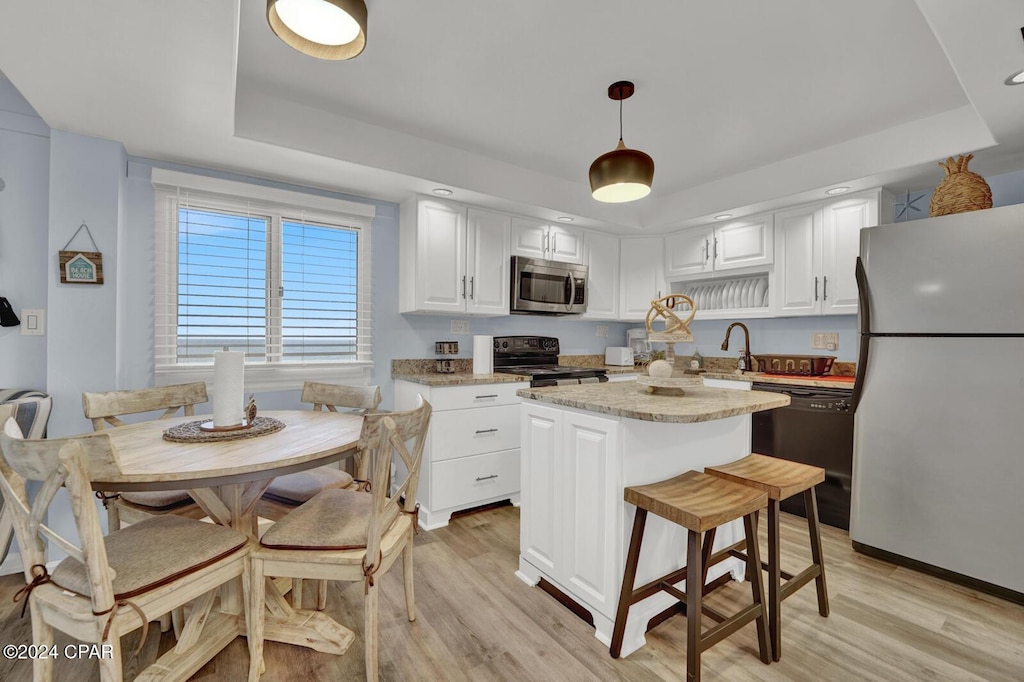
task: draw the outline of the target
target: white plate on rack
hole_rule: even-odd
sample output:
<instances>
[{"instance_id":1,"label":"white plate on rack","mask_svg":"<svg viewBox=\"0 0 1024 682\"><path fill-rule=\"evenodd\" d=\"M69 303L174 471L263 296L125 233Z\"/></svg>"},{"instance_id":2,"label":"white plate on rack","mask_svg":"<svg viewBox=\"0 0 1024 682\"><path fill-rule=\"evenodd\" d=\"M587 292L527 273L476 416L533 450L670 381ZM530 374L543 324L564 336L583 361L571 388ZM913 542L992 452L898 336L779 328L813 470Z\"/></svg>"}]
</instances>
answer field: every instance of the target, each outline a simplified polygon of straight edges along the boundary
<instances>
[{"instance_id":1,"label":"white plate on rack","mask_svg":"<svg viewBox=\"0 0 1024 682\"><path fill-rule=\"evenodd\" d=\"M765 295L767 291L767 278L761 278L756 281L756 283L753 294L754 305L763 306L765 305Z\"/></svg>"}]
</instances>

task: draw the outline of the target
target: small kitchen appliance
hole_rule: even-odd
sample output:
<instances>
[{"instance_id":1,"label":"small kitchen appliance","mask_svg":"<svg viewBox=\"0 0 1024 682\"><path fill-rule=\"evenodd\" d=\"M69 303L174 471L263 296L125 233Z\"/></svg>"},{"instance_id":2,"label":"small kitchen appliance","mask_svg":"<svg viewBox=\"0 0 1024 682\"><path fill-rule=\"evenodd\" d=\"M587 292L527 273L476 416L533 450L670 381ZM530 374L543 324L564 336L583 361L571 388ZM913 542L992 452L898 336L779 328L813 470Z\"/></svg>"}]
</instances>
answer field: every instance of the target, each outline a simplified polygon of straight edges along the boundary
<instances>
[{"instance_id":1,"label":"small kitchen appliance","mask_svg":"<svg viewBox=\"0 0 1024 682\"><path fill-rule=\"evenodd\" d=\"M633 349L629 347L609 347L606 348L605 359L605 364L615 366L626 366L630 367L634 366L634 358Z\"/></svg>"},{"instance_id":2,"label":"small kitchen appliance","mask_svg":"<svg viewBox=\"0 0 1024 682\"><path fill-rule=\"evenodd\" d=\"M558 365L559 343L557 338L533 336L494 337L494 371L512 374L521 374L529 377L532 387L604 382L608 381L606 371L602 368L575 367Z\"/></svg>"},{"instance_id":3,"label":"small kitchen appliance","mask_svg":"<svg viewBox=\"0 0 1024 682\"><path fill-rule=\"evenodd\" d=\"M627 330L627 345L633 350L634 364L649 362L651 354L651 345L648 339L647 328L635 328Z\"/></svg>"}]
</instances>

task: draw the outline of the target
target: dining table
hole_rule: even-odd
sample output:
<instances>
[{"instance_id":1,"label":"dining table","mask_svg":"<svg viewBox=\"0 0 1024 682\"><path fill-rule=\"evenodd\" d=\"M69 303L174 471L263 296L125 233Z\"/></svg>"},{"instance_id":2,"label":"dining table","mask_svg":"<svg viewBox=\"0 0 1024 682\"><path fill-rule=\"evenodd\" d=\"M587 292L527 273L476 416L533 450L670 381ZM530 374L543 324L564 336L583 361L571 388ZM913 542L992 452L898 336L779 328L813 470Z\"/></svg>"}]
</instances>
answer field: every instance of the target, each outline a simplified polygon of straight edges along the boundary
<instances>
[{"instance_id":1,"label":"dining table","mask_svg":"<svg viewBox=\"0 0 1024 682\"><path fill-rule=\"evenodd\" d=\"M181 443L162 438L167 429L188 422L210 420L209 416L174 417L114 427L86 437L106 434L113 444L117 465L109 468L90 463L90 477L94 490L108 492L170 490L186 490L213 522L239 530L258 542L257 503L275 477L340 461L356 454L363 420L359 414L328 411L298 410L260 412L260 416L271 417L285 424L282 430L250 438ZM344 654L354 639L354 633L324 613L296 608L285 599L290 580L267 578L265 639L311 648L325 653ZM257 608L244 602L240 579L221 587L219 608L210 615L202 634L203 660L210 660L236 637L245 635L245 608Z\"/></svg>"}]
</instances>

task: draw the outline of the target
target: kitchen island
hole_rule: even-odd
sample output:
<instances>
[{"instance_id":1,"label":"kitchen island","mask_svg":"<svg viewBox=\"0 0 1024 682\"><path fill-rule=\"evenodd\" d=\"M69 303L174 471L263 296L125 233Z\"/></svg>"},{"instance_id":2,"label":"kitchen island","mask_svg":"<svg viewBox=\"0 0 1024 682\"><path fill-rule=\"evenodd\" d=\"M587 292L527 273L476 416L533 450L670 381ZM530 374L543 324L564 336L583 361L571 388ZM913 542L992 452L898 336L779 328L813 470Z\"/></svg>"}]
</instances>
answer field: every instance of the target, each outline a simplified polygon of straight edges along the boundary
<instances>
[{"instance_id":1,"label":"kitchen island","mask_svg":"<svg viewBox=\"0 0 1024 682\"><path fill-rule=\"evenodd\" d=\"M623 501L623 487L661 481L689 470L735 461L750 453L751 413L788 405L788 396L749 390L749 384L736 383L737 389L701 387L688 388L683 396L650 395L636 381L521 389L521 505L519 578L533 586L543 579L591 614L598 640L609 645L635 507ZM651 514L648 519L637 579L637 586L685 565L686 530ZM621 654L626 655L643 646L649 621L676 603L668 594L661 592L631 607ZM742 524L735 521L718 529L716 549L741 539ZM743 571L733 558L710 569L709 581L731 570L738 579Z\"/></svg>"}]
</instances>

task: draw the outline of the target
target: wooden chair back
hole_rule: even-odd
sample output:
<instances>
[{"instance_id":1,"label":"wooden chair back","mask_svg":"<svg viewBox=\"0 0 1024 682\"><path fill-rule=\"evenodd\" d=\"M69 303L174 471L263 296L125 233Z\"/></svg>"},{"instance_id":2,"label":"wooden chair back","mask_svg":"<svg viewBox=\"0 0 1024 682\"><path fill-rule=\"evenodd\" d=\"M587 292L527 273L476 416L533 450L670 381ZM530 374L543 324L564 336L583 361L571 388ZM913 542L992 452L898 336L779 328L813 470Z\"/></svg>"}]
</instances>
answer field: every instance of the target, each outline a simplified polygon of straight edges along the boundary
<instances>
[{"instance_id":1,"label":"wooden chair back","mask_svg":"<svg viewBox=\"0 0 1024 682\"><path fill-rule=\"evenodd\" d=\"M373 461L373 467L370 492L372 497L367 544L367 563L375 562L383 535L401 513L416 514L416 495L423 452L432 409L431 405L418 395L418 406L412 410L404 412L370 414L365 417L360 442L360 450L364 452L364 459ZM401 459L406 469L405 478L395 488L394 493L389 495L389 484L391 464L396 453Z\"/></svg>"},{"instance_id":2,"label":"wooden chair back","mask_svg":"<svg viewBox=\"0 0 1024 682\"><path fill-rule=\"evenodd\" d=\"M300 401L313 404L314 411L328 411L337 412L339 407L357 410L363 410L366 414L375 412L382 399L379 386L351 386L305 381Z\"/></svg>"},{"instance_id":3,"label":"wooden chair back","mask_svg":"<svg viewBox=\"0 0 1024 682\"><path fill-rule=\"evenodd\" d=\"M9 418L0 433L0 487L12 516L23 562L26 581L30 583L42 573L38 566L45 566L43 538L85 565L91 589L91 598L94 612L106 612L114 606L113 573L108 564L98 512L94 503L89 474L90 467L107 471L120 471L116 453L107 434L76 438L44 440L24 440L15 421ZM60 487L67 489L81 544L77 545L60 535L44 523L46 512ZM42 482L42 486L30 503L26 488L26 481Z\"/></svg>"},{"instance_id":4,"label":"wooden chair back","mask_svg":"<svg viewBox=\"0 0 1024 682\"><path fill-rule=\"evenodd\" d=\"M101 393L82 393L82 399L84 415L91 420L95 431L102 431L107 425L116 426L124 425L119 416L162 410L166 410L159 418L173 417L180 408L187 417L195 414L194 405L207 402L206 384L202 382L191 383L136 390L126 390Z\"/></svg>"}]
</instances>

